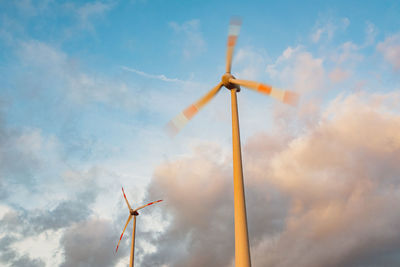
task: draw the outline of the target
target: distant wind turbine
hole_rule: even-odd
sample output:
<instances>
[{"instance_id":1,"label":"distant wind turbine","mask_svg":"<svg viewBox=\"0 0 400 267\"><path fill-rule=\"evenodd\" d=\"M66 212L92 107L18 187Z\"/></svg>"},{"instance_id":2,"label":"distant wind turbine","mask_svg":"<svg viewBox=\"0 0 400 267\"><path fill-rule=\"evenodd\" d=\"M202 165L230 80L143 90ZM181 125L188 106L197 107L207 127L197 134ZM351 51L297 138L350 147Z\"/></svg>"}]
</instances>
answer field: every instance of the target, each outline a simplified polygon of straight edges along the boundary
<instances>
[{"instance_id":1,"label":"distant wind turbine","mask_svg":"<svg viewBox=\"0 0 400 267\"><path fill-rule=\"evenodd\" d=\"M131 244L130 261L130 265L128 266L133 267L134 265L134 250L135 238L136 218L139 214L137 211L143 208L154 204L162 201L163 200L158 200L139 207L134 210L131 207L125 195L123 187L122 188L122 192L129 210L130 215L129 216L127 220L124 228L119 240L116 249L116 253L118 250L118 248L124 233L127 227L127 226L132 218L132 215L134 218L133 223L132 240Z\"/></svg>"},{"instance_id":2,"label":"distant wind turbine","mask_svg":"<svg viewBox=\"0 0 400 267\"><path fill-rule=\"evenodd\" d=\"M296 105L299 96L293 92L279 89L266 84L252 81L236 79L231 73L231 67L233 52L241 27L241 19L231 19L229 27L227 47L226 68L226 73L221 77L221 82L196 102L185 109L167 124L167 129L172 135L176 135L190 119L214 97L220 90L223 86L231 91L232 125L233 159L234 198L235 246L235 267L250 267L251 265L248 235L246 211L243 177L241 152L239 126L238 112L237 107L237 98L236 93L240 91L240 86L242 86L270 96L290 105Z\"/></svg>"}]
</instances>

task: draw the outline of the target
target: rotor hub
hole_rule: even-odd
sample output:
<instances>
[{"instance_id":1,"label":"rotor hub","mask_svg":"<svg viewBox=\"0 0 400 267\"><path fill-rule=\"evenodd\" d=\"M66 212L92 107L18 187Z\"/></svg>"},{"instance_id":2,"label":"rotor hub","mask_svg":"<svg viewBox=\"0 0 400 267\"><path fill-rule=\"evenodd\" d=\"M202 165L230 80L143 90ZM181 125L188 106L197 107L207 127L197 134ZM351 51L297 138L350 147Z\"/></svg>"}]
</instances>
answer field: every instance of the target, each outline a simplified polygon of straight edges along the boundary
<instances>
[{"instance_id":1,"label":"rotor hub","mask_svg":"<svg viewBox=\"0 0 400 267\"><path fill-rule=\"evenodd\" d=\"M138 216L140 214L136 211L132 210L130 210L130 214L134 216Z\"/></svg>"},{"instance_id":2,"label":"rotor hub","mask_svg":"<svg viewBox=\"0 0 400 267\"><path fill-rule=\"evenodd\" d=\"M228 73L225 73L222 77L221 82L222 80L223 86L224 86L228 89L235 89L233 88L237 89L238 93L240 91L240 87L238 85L234 84L229 81L231 79L235 79L235 78L232 74L227 72Z\"/></svg>"}]
</instances>

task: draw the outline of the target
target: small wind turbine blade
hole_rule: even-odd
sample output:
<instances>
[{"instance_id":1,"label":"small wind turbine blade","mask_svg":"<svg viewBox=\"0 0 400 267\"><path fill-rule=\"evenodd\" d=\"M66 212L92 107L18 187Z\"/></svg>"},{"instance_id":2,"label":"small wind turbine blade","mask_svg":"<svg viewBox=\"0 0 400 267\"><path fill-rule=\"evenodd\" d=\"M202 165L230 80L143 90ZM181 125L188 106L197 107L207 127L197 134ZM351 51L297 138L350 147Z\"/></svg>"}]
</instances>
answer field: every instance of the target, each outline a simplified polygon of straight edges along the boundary
<instances>
[{"instance_id":1,"label":"small wind turbine blade","mask_svg":"<svg viewBox=\"0 0 400 267\"><path fill-rule=\"evenodd\" d=\"M294 106L296 106L299 98L298 94L294 92L280 89L264 84L252 81L244 80L234 79L230 78L229 82L251 89L255 90L258 92L269 95L272 97L281 101L284 103Z\"/></svg>"},{"instance_id":2,"label":"small wind turbine blade","mask_svg":"<svg viewBox=\"0 0 400 267\"><path fill-rule=\"evenodd\" d=\"M231 72L231 67L233 54L236 41L240 32L240 30L242 22L240 18L232 18L229 25L228 35L227 48L226 67L226 72L229 73Z\"/></svg>"},{"instance_id":3,"label":"small wind turbine blade","mask_svg":"<svg viewBox=\"0 0 400 267\"><path fill-rule=\"evenodd\" d=\"M129 210L131 210L131 207L128 201L124 192L124 190L122 186L123 197L124 196L127 206L128 206Z\"/></svg>"},{"instance_id":4,"label":"small wind turbine blade","mask_svg":"<svg viewBox=\"0 0 400 267\"><path fill-rule=\"evenodd\" d=\"M188 107L182 112L179 114L166 125L166 129L170 136L175 136L185 125L195 114L213 98L219 91L222 86L222 82L221 82L196 102Z\"/></svg>"},{"instance_id":5,"label":"small wind turbine blade","mask_svg":"<svg viewBox=\"0 0 400 267\"><path fill-rule=\"evenodd\" d=\"M140 208L138 208L133 211L137 211L145 207L158 203L164 200L156 200L158 201L154 201L147 204L139 207Z\"/></svg>"},{"instance_id":6,"label":"small wind turbine blade","mask_svg":"<svg viewBox=\"0 0 400 267\"><path fill-rule=\"evenodd\" d=\"M119 240L116 248L116 252L114 253L117 253L119 246L120 243L124 233L126 229L128 224L130 221L132 217L132 215L129 215L128 219L127 220L124 228Z\"/></svg>"}]
</instances>

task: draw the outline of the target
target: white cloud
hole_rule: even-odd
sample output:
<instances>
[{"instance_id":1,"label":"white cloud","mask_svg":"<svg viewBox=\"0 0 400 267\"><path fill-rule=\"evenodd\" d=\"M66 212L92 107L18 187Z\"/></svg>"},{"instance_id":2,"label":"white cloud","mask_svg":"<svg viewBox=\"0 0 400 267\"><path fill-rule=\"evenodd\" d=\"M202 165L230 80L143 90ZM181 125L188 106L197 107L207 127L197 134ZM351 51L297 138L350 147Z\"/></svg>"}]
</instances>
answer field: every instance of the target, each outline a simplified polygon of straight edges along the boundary
<instances>
[{"instance_id":1,"label":"white cloud","mask_svg":"<svg viewBox=\"0 0 400 267\"><path fill-rule=\"evenodd\" d=\"M73 10L74 10L80 22L80 26L83 28L93 31L94 29L92 20L96 18L102 17L105 13L112 9L114 5L112 2L107 2L109 3L98 1L94 1L96 2L88 2L81 6L72 6Z\"/></svg>"},{"instance_id":2,"label":"white cloud","mask_svg":"<svg viewBox=\"0 0 400 267\"><path fill-rule=\"evenodd\" d=\"M180 36L179 40L177 41L182 50L183 55L185 59L189 59L198 55L205 51L206 47L206 44L203 37L201 30L200 20L194 19L185 22L181 24L174 22L170 22L169 25L178 36Z\"/></svg>"},{"instance_id":3,"label":"white cloud","mask_svg":"<svg viewBox=\"0 0 400 267\"><path fill-rule=\"evenodd\" d=\"M167 82L178 82L182 83L186 81L184 81L176 78L169 78L162 74L160 75L156 75L147 73L131 68L125 66L121 66L122 69L127 71L132 72L144 77L148 78L155 79Z\"/></svg>"},{"instance_id":4,"label":"white cloud","mask_svg":"<svg viewBox=\"0 0 400 267\"><path fill-rule=\"evenodd\" d=\"M59 242L62 235L62 231L47 230L35 236L29 236L13 244L12 248L19 252L19 254L24 255L29 255L32 259L38 258L42 260L47 264L44 266L56 266L62 261L63 255L59 248Z\"/></svg>"},{"instance_id":5,"label":"white cloud","mask_svg":"<svg viewBox=\"0 0 400 267\"><path fill-rule=\"evenodd\" d=\"M383 251L398 251L400 216L392 211L399 199L400 171L397 161L400 150L400 138L398 134L400 122L399 107L389 104L395 99L399 100L399 93L389 94L355 94L336 98L323 112L318 114L318 122L295 137L288 137L280 132L274 134L260 133L252 138L244 145L243 156L249 230L254 266L271 266L282 267L353 266L354 262L379 261ZM232 180L231 159L228 155L221 157L221 150L208 144L200 147L189 155L160 165L154 174L148 193L154 197L162 195L168 204L163 210L171 221L164 233L150 239L158 250L147 256L143 266L157 266L163 264L178 266L231 266L234 253L232 237L233 233ZM398 265L398 258L392 266Z\"/></svg>"},{"instance_id":6,"label":"white cloud","mask_svg":"<svg viewBox=\"0 0 400 267\"><path fill-rule=\"evenodd\" d=\"M367 20L366 25L365 32L366 36L364 44L364 46L371 45L375 42L375 39L378 33L378 30L376 26L372 23L368 21Z\"/></svg>"},{"instance_id":7,"label":"white cloud","mask_svg":"<svg viewBox=\"0 0 400 267\"><path fill-rule=\"evenodd\" d=\"M273 78L279 79L280 83L286 82L285 86L289 86L293 90L304 92L308 92L324 88L323 85L325 76L325 72L322 58L315 58L311 53L306 51L301 47L288 47L278 58L274 64L268 65L266 71Z\"/></svg>"},{"instance_id":8,"label":"white cloud","mask_svg":"<svg viewBox=\"0 0 400 267\"><path fill-rule=\"evenodd\" d=\"M325 19L317 21L317 22L312 33L311 34L311 40L315 43L317 43L321 41L323 37L325 37L327 41L333 40L332 39L336 31L339 29L343 31L349 26L350 22L351 21L347 18L344 18L340 19Z\"/></svg>"},{"instance_id":9,"label":"white cloud","mask_svg":"<svg viewBox=\"0 0 400 267\"><path fill-rule=\"evenodd\" d=\"M237 78L242 79L253 80L257 80L264 74L264 70L266 65L267 55L262 51L258 51L257 49L250 47L240 48L235 54L233 60L233 69L234 73L237 73Z\"/></svg>"},{"instance_id":10,"label":"white cloud","mask_svg":"<svg viewBox=\"0 0 400 267\"><path fill-rule=\"evenodd\" d=\"M338 64L348 63L353 64L363 60L363 55L358 52L360 48L360 47L350 41L343 43L339 48L337 53L336 54L332 56L332 61L336 62Z\"/></svg>"},{"instance_id":11,"label":"white cloud","mask_svg":"<svg viewBox=\"0 0 400 267\"><path fill-rule=\"evenodd\" d=\"M25 71L19 72L21 85L27 91L38 95L57 91L66 96L75 103L84 104L94 102L99 102L117 107L121 107L129 109L137 108L140 100L144 101L142 93L140 96L132 94L135 89L120 81L112 80L104 78L100 75L86 73L80 69L75 59L71 58L64 52L46 43L31 40L31 41L21 43L18 52L19 58Z\"/></svg>"},{"instance_id":12,"label":"white cloud","mask_svg":"<svg viewBox=\"0 0 400 267\"><path fill-rule=\"evenodd\" d=\"M400 198L398 191L400 184L399 176L400 170L394 161L398 156L400 144L398 132L399 121L398 108L389 111L387 103L395 95L372 95L357 94L347 97L340 97L333 101L314 129L304 136L295 140L287 150L272 160L272 175L268 177L290 196L292 203L291 211L288 215L286 228L276 242L259 248L264 250L264 260L257 259L260 266L351 266L354 261L369 261L382 255L380 248L385 247L389 250L399 237L395 230L400 223L400 217L389 210ZM379 133L373 129L380 129Z\"/></svg>"},{"instance_id":13,"label":"white cloud","mask_svg":"<svg viewBox=\"0 0 400 267\"><path fill-rule=\"evenodd\" d=\"M388 37L382 42L378 43L377 48L377 50L383 54L384 59L390 63L394 68L394 69L399 70L400 68L400 33L398 33Z\"/></svg>"},{"instance_id":14,"label":"white cloud","mask_svg":"<svg viewBox=\"0 0 400 267\"><path fill-rule=\"evenodd\" d=\"M77 9L77 13L79 16L81 20L85 21L89 19L90 17L95 16L103 15L106 12L112 7L112 4L98 1L94 1L96 2L90 2L83 5L78 8Z\"/></svg>"}]
</instances>

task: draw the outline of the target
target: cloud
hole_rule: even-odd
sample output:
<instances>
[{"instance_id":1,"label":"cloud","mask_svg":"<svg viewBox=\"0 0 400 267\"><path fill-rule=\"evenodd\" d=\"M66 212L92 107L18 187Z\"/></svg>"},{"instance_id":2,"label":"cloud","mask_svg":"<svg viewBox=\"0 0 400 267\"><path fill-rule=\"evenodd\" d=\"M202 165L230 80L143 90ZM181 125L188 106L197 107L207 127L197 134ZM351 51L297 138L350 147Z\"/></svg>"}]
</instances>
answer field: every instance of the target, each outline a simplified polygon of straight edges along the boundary
<instances>
[{"instance_id":1,"label":"cloud","mask_svg":"<svg viewBox=\"0 0 400 267\"><path fill-rule=\"evenodd\" d=\"M9 128L5 122L5 121L0 118L0 183L18 185L23 185L33 190L37 173L42 171L45 164L46 155L52 155L55 157L51 160L47 161L47 163L57 161L56 155L60 152L59 143L57 139L53 136L43 136L43 134L38 128ZM3 196L0 193L0 198L5 197L10 190L7 190Z\"/></svg>"},{"instance_id":2,"label":"cloud","mask_svg":"<svg viewBox=\"0 0 400 267\"><path fill-rule=\"evenodd\" d=\"M130 246L124 246L117 255L113 255L119 236L121 228L121 220L108 220L110 209L115 207L115 203L108 198L105 204L106 208L102 207L104 203L104 194L110 191L110 187L104 188L100 186L99 177L107 175L107 181L115 185L115 180L110 181L111 176L102 169L98 170L92 169L86 172L82 171L67 172L63 180L57 179L62 189L44 186L40 193L40 202L44 202L43 206L39 203L27 204L27 206L38 206L34 208L19 207L7 201L5 205L1 207L0 220L0 238L8 236L7 242L9 249L5 250L0 249L0 264L10 264L20 258L21 262L25 262L30 258L33 264L25 266L35 266L36 261L44 264L39 266L94 266L97 260L103 262L98 266L113 266L127 254ZM55 197L48 194L49 189L54 190ZM29 201L34 202L38 197L34 198L29 196ZM101 191L103 198L97 197ZM105 186L106 182L102 181L101 186ZM122 215L126 215L124 207ZM24 198L19 200L24 203ZM119 200L121 194L117 194ZM137 195L134 199L140 199ZM150 234L153 229L148 230Z\"/></svg>"},{"instance_id":3,"label":"cloud","mask_svg":"<svg viewBox=\"0 0 400 267\"><path fill-rule=\"evenodd\" d=\"M185 22L181 24L174 22L170 22L169 25L173 30L175 34L179 37L177 41L179 44L182 43L182 51L184 59L189 59L199 55L206 50L206 44L200 29L201 25L200 20L194 19Z\"/></svg>"},{"instance_id":4,"label":"cloud","mask_svg":"<svg viewBox=\"0 0 400 267\"><path fill-rule=\"evenodd\" d=\"M85 266L100 266L98 267L114 266L120 258L121 253L114 255L116 238L118 234L112 225L110 221L98 218L99 219L94 218L87 221L75 224L66 230L60 242L61 245L64 249L64 261L60 266L64 267Z\"/></svg>"},{"instance_id":5,"label":"cloud","mask_svg":"<svg viewBox=\"0 0 400 267\"><path fill-rule=\"evenodd\" d=\"M10 235L7 234L0 238L0 262L6 263L10 265L7 266L18 267L28 266L37 267L41 267L45 266L45 263L40 259L32 258L30 257L26 254L22 254L18 252L14 249L13 250L12 245L15 241L15 238Z\"/></svg>"},{"instance_id":6,"label":"cloud","mask_svg":"<svg viewBox=\"0 0 400 267\"><path fill-rule=\"evenodd\" d=\"M65 4L64 6L71 10L75 14L78 19L80 28L88 30L93 32L94 30L93 20L104 17L105 13L112 9L115 5L114 1L103 2L101 1L92 1L94 2L89 2L82 5L77 5L70 3Z\"/></svg>"},{"instance_id":7,"label":"cloud","mask_svg":"<svg viewBox=\"0 0 400 267\"><path fill-rule=\"evenodd\" d=\"M14 267L22 267L26 266L37 267L41 267L45 266L45 264L41 259L37 259L31 258L28 255L24 254L22 255L13 249L12 250L11 245L14 241L14 238L13 238L8 235L5 236L1 238L0 239L0 262L6 263L10 264L7 266Z\"/></svg>"},{"instance_id":8,"label":"cloud","mask_svg":"<svg viewBox=\"0 0 400 267\"><path fill-rule=\"evenodd\" d=\"M400 97L399 93L385 94L374 94L359 93L336 98L318 115L318 122L296 136L280 134L258 134L248 140L243 149L244 173L253 266L274 266L278 267L299 266L333 266L356 267L368 262L384 263L382 253L387 254L396 266L400 260L392 255L400 248L400 235L397 230L400 225L400 215L392 211L400 199L400 169L396 161L400 156L400 109L392 103ZM218 145L209 144L198 147L188 155L161 165L156 171L149 187L149 197L154 198L161 196L167 204L163 210L164 218L170 222L165 231L148 239L158 250L144 256L144 266L231 266L234 255L233 239L232 174L231 158L220 149Z\"/></svg>"},{"instance_id":9,"label":"cloud","mask_svg":"<svg viewBox=\"0 0 400 267\"><path fill-rule=\"evenodd\" d=\"M398 33L388 37L382 42L378 43L377 48L378 51L383 54L384 59L392 65L395 70L399 70L400 68L400 33Z\"/></svg>"},{"instance_id":10,"label":"cloud","mask_svg":"<svg viewBox=\"0 0 400 267\"><path fill-rule=\"evenodd\" d=\"M125 66L121 66L122 69L127 71L132 72L144 77L152 79L155 79L167 82L177 82L184 83L185 81L175 78L169 78L162 74L160 75L149 74L142 71L141 71L131 68Z\"/></svg>"},{"instance_id":11,"label":"cloud","mask_svg":"<svg viewBox=\"0 0 400 267\"><path fill-rule=\"evenodd\" d=\"M318 20L311 35L311 40L315 43L317 43L321 41L323 37L325 37L327 41L331 41L335 33L338 29L343 30L344 30L349 26L350 22L349 18L335 19L330 18L328 19L325 18L323 19Z\"/></svg>"},{"instance_id":12,"label":"cloud","mask_svg":"<svg viewBox=\"0 0 400 267\"><path fill-rule=\"evenodd\" d=\"M338 48L338 52L333 55L332 57L332 61L337 63L338 64L343 64L345 63L350 64L354 64L361 61L363 59L363 55L359 54L358 52L360 48L360 47L353 43L349 41L344 43Z\"/></svg>"},{"instance_id":13,"label":"cloud","mask_svg":"<svg viewBox=\"0 0 400 267\"><path fill-rule=\"evenodd\" d=\"M87 21L90 17L103 15L105 12L111 9L112 5L111 3L106 3L98 1L94 1L96 2L92 2L86 3L78 8L77 9L77 13L82 21Z\"/></svg>"},{"instance_id":14,"label":"cloud","mask_svg":"<svg viewBox=\"0 0 400 267\"><path fill-rule=\"evenodd\" d=\"M72 190L69 184L63 182L59 176L62 169L62 160L60 156L61 152L58 147L58 142L43 136L38 129L10 129L0 122L0 143L2 148L0 152L1 163L0 168L1 186L5 188L5 194L1 196L4 201L4 212L0 216L0 237L8 238L7 247L0 250L0 262L14 266L42 266L49 265L54 259L58 263L57 254L52 254L57 252L59 232L78 222L85 221L93 212L91 207L96 199L99 189L95 177L90 177L92 173L81 174L80 186L87 182L91 185ZM42 242L40 253L33 252L38 242ZM53 170L48 172L48 166L52 166Z\"/></svg>"},{"instance_id":15,"label":"cloud","mask_svg":"<svg viewBox=\"0 0 400 267\"><path fill-rule=\"evenodd\" d=\"M329 73L329 77L331 81L336 83L341 82L345 80L349 77L349 73L346 71L338 67L334 69Z\"/></svg>"},{"instance_id":16,"label":"cloud","mask_svg":"<svg viewBox=\"0 0 400 267\"><path fill-rule=\"evenodd\" d=\"M264 71L266 64L267 55L263 51L259 51L251 47L244 48L240 48L235 55L233 61L234 59L233 65L238 78L239 77L243 79L254 80L259 79L264 73Z\"/></svg>"},{"instance_id":17,"label":"cloud","mask_svg":"<svg viewBox=\"0 0 400 267\"><path fill-rule=\"evenodd\" d=\"M366 30L365 28L366 37L365 41L364 46L371 45L375 42L375 39L378 33L378 30L376 26L372 23L368 21L366 23Z\"/></svg>"},{"instance_id":18,"label":"cloud","mask_svg":"<svg viewBox=\"0 0 400 267\"><path fill-rule=\"evenodd\" d=\"M322 58L315 58L311 53L306 51L300 46L294 48L288 47L277 59L274 63L267 66L266 71L271 77L276 79L281 83L285 82L284 86L286 86L292 90L303 92L309 92L324 88L323 87L325 78L325 71Z\"/></svg>"},{"instance_id":19,"label":"cloud","mask_svg":"<svg viewBox=\"0 0 400 267\"><path fill-rule=\"evenodd\" d=\"M82 200L68 200L60 203L52 210L45 210L41 209L31 210L27 210L23 209L10 211L5 214L2 219L1 225L3 229L12 232L20 232L24 234L24 236L37 235L48 230L57 230L68 226L75 222L83 221L90 215L90 201L83 202Z\"/></svg>"},{"instance_id":20,"label":"cloud","mask_svg":"<svg viewBox=\"0 0 400 267\"><path fill-rule=\"evenodd\" d=\"M149 198L162 198L169 205L165 205L164 214L165 218L172 218L169 229L161 236L154 238L153 242L157 249L154 255L148 256L143 261L144 266L160 266L164 264L168 266L224 266L228 264L233 251L232 236L228 229L232 229L232 220L227 220L224 228L219 225L218 220L233 212L229 204L231 200L227 190L230 184L227 178L229 170L227 165L211 160L221 156L218 147L203 147L200 151L196 151L194 156L161 166L157 169L149 190Z\"/></svg>"},{"instance_id":21,"label":"cloud","mask_svg":"<svg viewBox=\"0 0 400 267\"><path fill-rule=\"evenodd\" d=\"M360 261L371 256L378 257L383 248L390 250L400 238L395 232L400 223L400 216L389 211L400 196L397 189L400 184L400 170L395 162L400 152L400 140L397 133L400 119L398 114L386 111L387 103L391 96L371 96L363 99L362 95L352 95L346 98L337 98L323 115L319 124L309 134L294 139L289 148L270 159L271 175L265 177L291 198L291 211L286 219L286 230L273 242L266 242L256 249L257 266L355 266L354 262ZM265 172L265 167L259 166L258 173ZM379 133L371 129L379 129Z\"/></svg>"},{"instance_id":22,"label":"cloud","mask_svg":"<svg viewBox=\"0 0 400 267\"><path fill-rule=\"evenodd\" d=\"M142 263L146 266L201 266L230 266L234 256L233 215L233 198L232 171L229 156L225 155L216 144L208 143L193 149L193 153L181 159L161 165L156 171L149 188L149 198L162 197L165 201L165 205L162 211L165 218L170 220L165 232L157 235L150 239L157 250L153 253L146 255ZM254 244L263 237L274 234L280 230L279 219L283 218L285 203L281 203L279 194L257 186L252 186L246 190L247 204L255 209L249 209L250 235ZM261 235L258 229L263 229ZM270 220L265 218L275 218Z\"/></svg>"},{"instance_id":23,"label":"cloud","mask_svg":"<svg viewBox=\"0 0 400 267\"><path fill-rule=\"evenodd\" d=\"M135 90L122 82L104 78L101 75L85 73L79 66L75 60L62 51L45 43L38 41L33 40L21 43L17 52L19 59L22 64L21 69L18 73L19 82L18 86L25 89L26 93L31 93L33 98L45 97L47 95L53 95L57 93L68 96L68 99L78 104L101 103L117 107L121 107L129 109L136 107L145 100L132 92Z\"/></svg>"}]
</instances>

